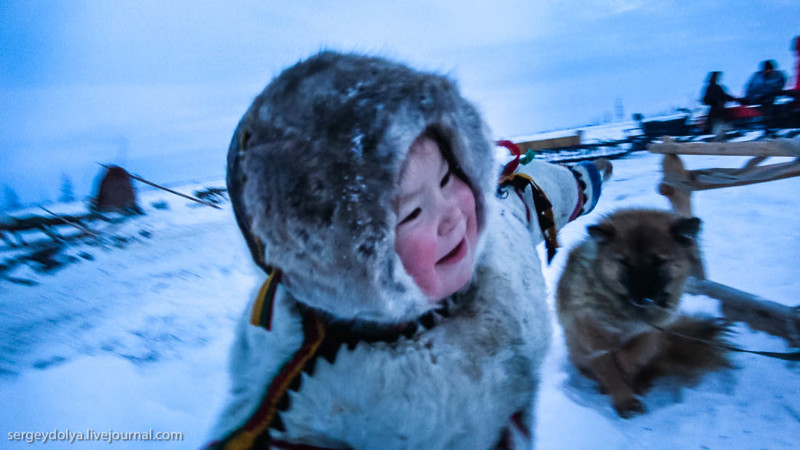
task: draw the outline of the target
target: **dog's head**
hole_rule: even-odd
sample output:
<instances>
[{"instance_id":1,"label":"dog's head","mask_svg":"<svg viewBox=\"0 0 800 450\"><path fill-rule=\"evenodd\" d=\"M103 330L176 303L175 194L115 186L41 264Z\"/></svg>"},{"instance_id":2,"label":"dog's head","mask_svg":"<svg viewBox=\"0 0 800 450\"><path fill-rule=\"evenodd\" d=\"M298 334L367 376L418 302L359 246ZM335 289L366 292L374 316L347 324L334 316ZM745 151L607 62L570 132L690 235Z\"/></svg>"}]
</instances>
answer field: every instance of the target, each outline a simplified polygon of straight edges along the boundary
<instances>
[{"instance_id":1,"label":"dog's head","mask_svg":"<svg viewBox=\"0 0 800 450\"><path fill-rule=\"evenodd\" d=\"M588 227L588 231L597 248L597 270L606 285L624 301L626 307L653 320L666 320L676 312L686 279L690 273L696 249L696 240L700 229L701 219L680 217L664 211L635 209L619 211L607 217L598 224Z\"/></svg>"}]
</instances>

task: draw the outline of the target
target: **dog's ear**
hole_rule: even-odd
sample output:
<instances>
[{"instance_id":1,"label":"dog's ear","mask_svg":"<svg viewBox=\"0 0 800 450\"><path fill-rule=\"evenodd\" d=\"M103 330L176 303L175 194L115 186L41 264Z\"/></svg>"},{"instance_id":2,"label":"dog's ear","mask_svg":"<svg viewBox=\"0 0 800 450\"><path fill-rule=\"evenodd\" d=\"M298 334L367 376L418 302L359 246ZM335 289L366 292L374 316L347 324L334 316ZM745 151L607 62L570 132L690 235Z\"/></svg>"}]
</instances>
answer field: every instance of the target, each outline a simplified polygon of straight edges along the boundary
<instances>
[{"instance_id":1,"label":"dog's ear","mask_svg":"<svg viewBox=\"0 0 800 450\"><path fill-rule=\"evenodd\" d=\"M616 233L615 228L611 225L607 223L600 223L602 224L592 225L587 227L587 231L590 237L594 240L600 243L607 242L611 240L615 237Z\"/></svg>"},{"instance_id":2,"label":"dog's ear","mask_svg":"<svg viewBox=\"0 0 800 450\"><path fill-rule=\"evenodd\" d=\"M679 218L672 223L670 227L670 232L677 241L682 244L689 245L695 241L700 230L701 220L696 217L691 217L687 218Z\"/></svg>"}]
</instances>

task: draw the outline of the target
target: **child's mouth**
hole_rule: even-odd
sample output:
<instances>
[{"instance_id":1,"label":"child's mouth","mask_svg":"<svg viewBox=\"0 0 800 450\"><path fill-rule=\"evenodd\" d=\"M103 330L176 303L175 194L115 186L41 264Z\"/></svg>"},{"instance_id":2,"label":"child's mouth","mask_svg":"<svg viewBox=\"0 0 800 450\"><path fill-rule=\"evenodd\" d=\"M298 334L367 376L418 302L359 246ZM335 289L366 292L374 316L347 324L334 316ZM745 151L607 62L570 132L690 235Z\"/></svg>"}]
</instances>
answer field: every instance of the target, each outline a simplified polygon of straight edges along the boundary
<instances>
[{"instance_id":1,"label":"child's mouth","mask_svg":"<svg viewBox=\"0 0 800 450\"><path fill-rule=\"evenodd\" d=\"M436 264L453 264L458 262L462 260L466 254L467 250L467 246L466 237L464 237L453 250L440 259Z\"/></svg>"}]
</instances>

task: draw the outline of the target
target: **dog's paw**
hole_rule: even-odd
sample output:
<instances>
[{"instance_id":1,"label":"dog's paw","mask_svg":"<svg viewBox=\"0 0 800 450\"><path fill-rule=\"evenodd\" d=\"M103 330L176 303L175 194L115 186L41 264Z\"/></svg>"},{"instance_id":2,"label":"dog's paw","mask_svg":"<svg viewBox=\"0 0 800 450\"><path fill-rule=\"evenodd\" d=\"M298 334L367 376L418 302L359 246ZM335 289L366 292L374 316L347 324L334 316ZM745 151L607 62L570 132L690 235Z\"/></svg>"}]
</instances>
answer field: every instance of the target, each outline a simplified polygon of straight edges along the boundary
<instances>
[{"instance_id":1,"label":"dog's paw","mask_svg":"<svg viewBox=\"0 0 800 450\"><path fill-rule=\"evenodd\" d=\"M614 407L616 411L621 418L627 419L646 412L646 408L638 399L631 397L631 398L618 402L614 401Z\"/></svg>"}]
</instances>

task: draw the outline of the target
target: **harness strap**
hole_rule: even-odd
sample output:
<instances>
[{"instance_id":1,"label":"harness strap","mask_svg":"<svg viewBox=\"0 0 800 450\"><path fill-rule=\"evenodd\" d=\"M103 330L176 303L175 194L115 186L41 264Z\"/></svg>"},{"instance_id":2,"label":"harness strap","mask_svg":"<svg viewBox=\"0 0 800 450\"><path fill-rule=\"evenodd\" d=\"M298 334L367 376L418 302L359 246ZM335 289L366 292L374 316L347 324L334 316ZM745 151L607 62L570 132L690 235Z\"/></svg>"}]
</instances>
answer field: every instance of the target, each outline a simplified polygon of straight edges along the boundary
<instances>
[{"instance_id":1,"label":"harness strap","mask_svg":"<svg viewBox=\"0 0 800 450\"><path fill-rule=\"evenodd\" d=\"M559 245L557 239L556 221L554 217L553 206L542 189L535 183L531 177L523 173L517 172L507 176L502 177L499 182L499 187L501 190L510 186L514 188L518 195L522 194L528 185L531 189L531 195L533 200L540 229L544 237L547 251L547 262L550 263L555 255Z\"/></svg>"},{"instance_id":2,"label":"harness strap","mask_svg":"<svg viewBox=\"0 0 800 450\"><path fill-rule=\"evenodd\" d=\"M547 262L550 263L555 255L558 247L556 224L554 217L553 206L542 189L536 184L530 176L516 171L520 164L521 151L516 144L508 140L499 140L495 144L507 148L515 158L503 168L498 185L498 193L502 193L505 188L509 186L513 187L522 200L526 186L530 186L538 223L545 240L547 252ZM526 218L530 223L530 213L527 203L523 200L526 210ZM526 153L526 163L531 161Z\"/></svg>"},{"instance_id":3,"label":"harness strap","mask_svg":"<svg viewBox=\"0 0 800 450\"><path fill-rule=\"evenodd\" d=\"M274 298L281 280L282 272L278 270L272 270L267 280L261 287L251 312L250 324L257 327L261 327L271 332L274 304Z\"/></svg>"}]
</instances>

